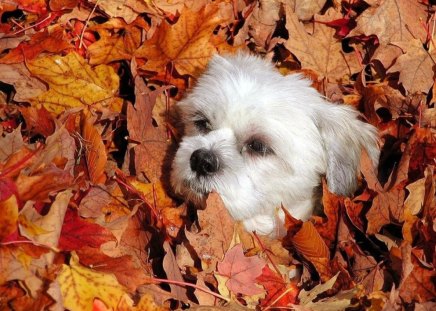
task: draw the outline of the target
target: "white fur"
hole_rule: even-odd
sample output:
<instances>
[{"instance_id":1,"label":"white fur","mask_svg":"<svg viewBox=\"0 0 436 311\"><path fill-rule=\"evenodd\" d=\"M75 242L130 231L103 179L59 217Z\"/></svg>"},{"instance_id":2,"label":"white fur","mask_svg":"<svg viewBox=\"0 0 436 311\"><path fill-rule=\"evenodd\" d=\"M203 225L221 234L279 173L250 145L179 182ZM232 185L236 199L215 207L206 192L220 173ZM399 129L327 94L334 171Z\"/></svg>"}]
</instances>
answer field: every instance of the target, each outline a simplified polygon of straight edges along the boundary
<instances>
[{"instance_id":1,"label":"white fur","mask_svg":"<svg viewBox=\"0 0 436 311\"><path fill-rule=\"evenodd\" d=\"M351 107L329 103L314 89L310 86L311 82L299 75L282 76L271 64L255 56L244 54L233 56L215 56L193 90L178 104L185 126L186 133L177 152L172 168L171 181L175 191L196 204L203 205L206 194L214 190L219 193L231 215L237 220L242 220L247 230L276 236L283 234L283 213L279 208L281 204L295 217L304 220L312 214L315 201L315 190L320 184L321 176L325 175L330 189L338 194L351 195L356 187L356 177L361 150L365 147L373 162L377 166L379 153L375 128L358 120L358 112ZM211 150L218 156L221 166L217 173L206 176L198 176L190 167L191 153L200 148ZM247 144L252 137L261 137L274 152L264 155L253 154L247 151ZM200 132L194 123L200 113L210 120L211 130L206 133Z\"/></svg>"}]
</instances>

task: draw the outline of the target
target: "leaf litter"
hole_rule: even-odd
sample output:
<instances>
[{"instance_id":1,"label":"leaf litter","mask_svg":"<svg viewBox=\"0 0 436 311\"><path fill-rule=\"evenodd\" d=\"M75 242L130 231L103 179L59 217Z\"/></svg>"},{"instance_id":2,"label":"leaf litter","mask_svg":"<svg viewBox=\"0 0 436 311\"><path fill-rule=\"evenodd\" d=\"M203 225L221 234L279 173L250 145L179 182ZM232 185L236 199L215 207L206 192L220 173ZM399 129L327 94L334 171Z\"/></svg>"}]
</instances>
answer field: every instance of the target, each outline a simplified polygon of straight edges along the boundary
<instances>
[{"instance_id":1,"label":"leaf litter","mask_svg":"<svg viewBox=\"0 0 436 311\"><path fill-rule=\"evenodd\" d=\"M159 1L80 1L70 0L28 1L4 2L0 7L0 310L115 310L218 309L373 310L431 310L436 308L435 267L436 224L435 131L435 2L427 0L335 1L266 0L244 1ZM279 241L248 232L230 217L217 193L210 193L205 210L196 211L172 197L168 181L170 155L181 135L172 113L174 104L195 81L214 53L230 53L247 49L275 62L282 74L299 72L311 78L315 87L330 99L354 106L380 131L382 153L377 173L362 154L360 187L353 197L346 198L333 194L323 185L324 216L313 216L307 223L286 216L287 236Z\"/></svg>"}]
</instances>

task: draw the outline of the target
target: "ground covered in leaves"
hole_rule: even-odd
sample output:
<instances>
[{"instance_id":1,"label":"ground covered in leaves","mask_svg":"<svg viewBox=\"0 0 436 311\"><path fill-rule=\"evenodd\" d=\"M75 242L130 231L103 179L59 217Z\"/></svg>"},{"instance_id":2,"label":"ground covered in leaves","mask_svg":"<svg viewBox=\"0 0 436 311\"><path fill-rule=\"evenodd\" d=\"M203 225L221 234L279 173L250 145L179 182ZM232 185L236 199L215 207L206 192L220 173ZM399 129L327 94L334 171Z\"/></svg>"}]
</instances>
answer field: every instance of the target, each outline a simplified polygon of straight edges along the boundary
<instances>
[{"instance_id":1,"label":"ground covered in leaves","mask_svg":"<svg viewBox=\"0 0 436 311\"><path fill-rule=\"evenodd\" d=\"M426 0L245 0L154 0L17 0L0 2L0 310L157 310L169 308L261 309L334 310L435 310L435 246L436 238L435 165L436 89L434 81L436 61L434 1ZM205 210L196 211L171 197L167 181L170 159L181 133L172 117L172 108L203 70L213 53L231 53L246 49L273 61L284 75L300 71L314 81L313 85L329 99L359 108L369 122L379 129L382 153L377 177L364 154L362 158L360 188L352 198L334 196L323 186L324 215L303 223L287 217L288 235L282 240L271 240L246 231L229 217L217 194L211 194Z\"/></svg>"}]
</instances>

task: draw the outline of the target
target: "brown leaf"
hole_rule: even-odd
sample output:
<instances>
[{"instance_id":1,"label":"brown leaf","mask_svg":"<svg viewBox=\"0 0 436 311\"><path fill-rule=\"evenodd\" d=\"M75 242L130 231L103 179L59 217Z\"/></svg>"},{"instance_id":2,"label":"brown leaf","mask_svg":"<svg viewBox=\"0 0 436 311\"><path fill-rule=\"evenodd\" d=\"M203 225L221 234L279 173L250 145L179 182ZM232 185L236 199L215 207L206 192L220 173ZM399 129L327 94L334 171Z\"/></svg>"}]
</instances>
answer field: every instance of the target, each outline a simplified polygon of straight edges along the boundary
<instances>
[{"instance_id":1,"label":"brown leaf","mask_svg":"<svg viewBox=\"0 0 436 311\"><path fill-rule=\"evenodd\" d=\"M365 11L356 19L357 27L350 32L349 36L361 35L361 34L369 36L375 34L378 38L381 44L385 45L393 42L408 41L417 38L423 42L426 38L426 33L420 22L427 20L427 13L423 6L419 1L399 0L385 0L383 1L377 1L378 3Z\"/></svg>"},{"instance_id":2,"label":"brown leaf","mask_svg":"<svg viewBox=\"0 0 436 311\"><path fill-rule=\"evenodd\" d=\"M196 233L192 233L188 231L185 232L190 243L194 248L201 260L212 265L223 258L231 243L233 235L234 221L225 207L220 197L217 193L211 193L207 200L205 210L198 210L198 220L200 228L200 232Z\"/></svg>"},{"instance_id":3,"label":"brown leaf","mask_svg":"<svg viewBox=\"0 0 436 311\"><path fill-rule=\"evenodd\" d=\"M173 281L184 282L180 269L177 264L177 262L173 252L168 242L164 242L163 247L166 253L166 254L163 260L163 267L165 272L168 279ZM187 301L189 300L186 294L186 288L174 284L170 284L171 292L177 300L183 301Z\"/></svg>"},{"instance_id":4,"label":"brown leaf","mask_svg":"<svg viewBox=\"0 0 436 311\"><path fill-rule=\"evenodd\" d=\"M342 52L341 42L334 37L335 29L321 23L314 23L315 28L312 35L307 33L304 26L299 21L297 17L292 11L291 7L287 4L286 9L286 27L289 31L290 37L285 43L285 47L298 58L301 63L302 68L311 69L318 73L321 79L325 77L329 80L337 81L347 76L350 76L359 70L359 65L355 56ZM325 15L316 15L315 20L322 22L327 22L342 17L333 9L329 9ZM316 45L317 49L312 48Z\"/></svg>"},{"instance_id":5,"label":"brown leaf","mask_svg":"<svg viewBox=\"0 0 436 311\"><path fill-rule=\"evenodd\" d=\"M399 72L400 74L399 82L402 83L405 89L412 94L417 93L428 93L433 85L434 69L435 64L434 59L436 55L435 53L430 53L424 49L421 41L417 39L411 39L407 41L391 42L395 45L401 48L404 54L398 57L395 63L388 71L390 73L395 72Z\"/></svg>"},{"instance_id":6,"label":"brown leaf","mask_svg":"<svg viewBox=\"0 0 436 311\"><path fill-rule=\"evenodd\" d=\"M151 281L150 280L150 276L144 268L136 265L129 255L126 255L114 258L108 256L97 249L89 247L76 251L80 259L80 263L86 266L92 267L95 270L107 273L113 273L121 284L133 291L139 286Z\"/></svg>"}]
</instances>

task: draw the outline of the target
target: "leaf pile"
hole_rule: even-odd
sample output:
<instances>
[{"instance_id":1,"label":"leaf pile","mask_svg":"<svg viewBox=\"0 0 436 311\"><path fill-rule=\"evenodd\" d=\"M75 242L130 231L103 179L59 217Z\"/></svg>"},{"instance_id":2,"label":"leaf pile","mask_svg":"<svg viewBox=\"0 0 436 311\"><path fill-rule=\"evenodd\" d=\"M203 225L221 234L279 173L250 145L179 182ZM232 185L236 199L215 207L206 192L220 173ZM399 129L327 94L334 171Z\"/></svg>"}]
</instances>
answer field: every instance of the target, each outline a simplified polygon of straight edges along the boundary
<instances>
[{"instance_id":1,"label":"leaf pile","mask_svg":"<svg viewBox=\"0 0 436 311\"><path fill-rule=\"evenodd\" d=\"M231 310L279 308L309 310L428 310L436 308L436 236L435 163L436 153L435 14L432 0L290 0L150 1L19 0L2 2L0 9L0 310L155 310L207 306ZM324 216L315 216L303 223L286 215L287 237L276 241L247 232L230 218L217 193L209 195L206 210L195 211L171 197L168 181L171 156L181 135L172 116L172 108L203 70L214 53L233 53L239 50L249 50L275 62L282 74L300 72L312 79L315 88L332 100L356 107L379 130L382 152L377 174L366 156L362 155L360 188L352 198L335 196L323 185Z\"/></svg>"}]
</instances>

